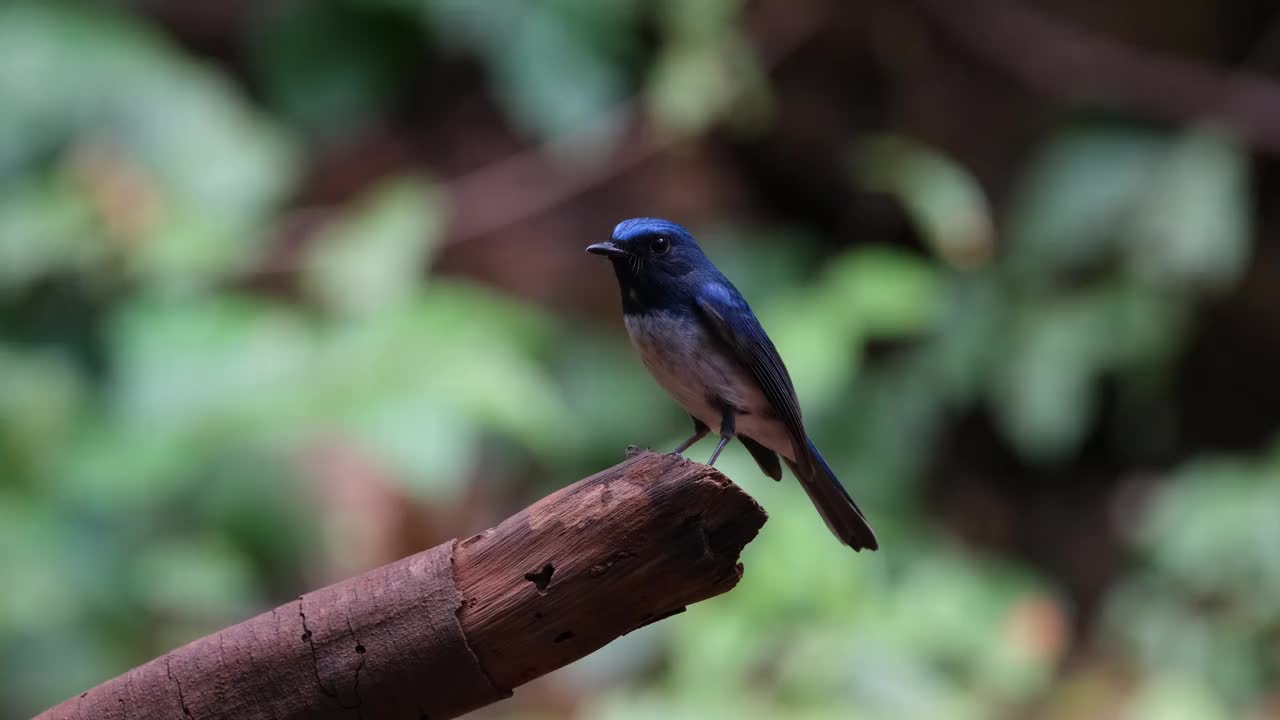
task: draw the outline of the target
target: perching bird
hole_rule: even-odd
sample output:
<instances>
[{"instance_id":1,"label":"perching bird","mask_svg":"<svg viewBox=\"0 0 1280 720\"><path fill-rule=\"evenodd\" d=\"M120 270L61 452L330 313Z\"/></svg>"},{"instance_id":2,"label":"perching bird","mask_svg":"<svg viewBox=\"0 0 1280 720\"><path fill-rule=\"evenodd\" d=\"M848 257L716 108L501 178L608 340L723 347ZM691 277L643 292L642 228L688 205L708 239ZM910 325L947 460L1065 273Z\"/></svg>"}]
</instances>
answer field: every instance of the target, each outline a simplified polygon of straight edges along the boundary
<instances>
[{"instance_id":1,"label":"perching bird","mask_svg":"<svg viewBox=\"0 0 1280 720\"><path fill-rule=\"evenodd\" d=\"M673 452L682 453L712 430L720 434L720 441L707 463L712 466L728 442L737 436L767 476L781 480L780 456L787 462L828 526L840 541L856 550L878 548L878 541L864 516L806 434L792 381L775 347L741 294L706 256L688 231L674 222L653 218L634 218L617 224L609 241L590 245L586 251L610 258L621 289L625 327L645 366L659 383L693 417L694 434Z\"/></svg>"}]
</instances>

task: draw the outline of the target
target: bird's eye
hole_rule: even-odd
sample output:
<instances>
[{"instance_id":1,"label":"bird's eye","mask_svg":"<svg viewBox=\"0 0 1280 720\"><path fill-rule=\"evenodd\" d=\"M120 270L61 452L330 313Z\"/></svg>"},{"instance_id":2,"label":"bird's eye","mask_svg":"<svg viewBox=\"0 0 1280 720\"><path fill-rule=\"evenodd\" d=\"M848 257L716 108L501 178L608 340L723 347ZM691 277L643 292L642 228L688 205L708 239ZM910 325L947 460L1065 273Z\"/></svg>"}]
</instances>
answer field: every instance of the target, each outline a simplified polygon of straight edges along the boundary
<instances>
[{"instance_id":1,"label":"bird's eye","mask_svg":"<svg viewBox=\"0 0 1280 720\"><path fill-rule=\"evenodd\" d=\"M652 252L656 255L662 255L667 253L670 249L671 245L669 240L665 237L657 237L652 242L651 246Z\"/></svg>"}]
</instances>

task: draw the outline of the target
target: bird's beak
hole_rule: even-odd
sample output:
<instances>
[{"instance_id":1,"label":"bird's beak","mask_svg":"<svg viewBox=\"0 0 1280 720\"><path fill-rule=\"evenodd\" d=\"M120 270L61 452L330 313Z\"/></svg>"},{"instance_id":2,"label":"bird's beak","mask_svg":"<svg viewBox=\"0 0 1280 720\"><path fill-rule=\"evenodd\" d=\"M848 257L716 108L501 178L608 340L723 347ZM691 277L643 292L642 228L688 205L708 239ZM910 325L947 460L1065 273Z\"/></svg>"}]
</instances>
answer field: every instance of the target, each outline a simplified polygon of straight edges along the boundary
<instances>
[{"instance_id":1,"label":"bird's beak","mask_svg":"<svg viewBox=\"0 0 1280 720\"><path fill-rule=\"evenodd\" d=\"M590 245L586 248L587 252L612 258L625 257L631 254L626 251L612 242L603 242Z\"/></svg>"}]
</instances>

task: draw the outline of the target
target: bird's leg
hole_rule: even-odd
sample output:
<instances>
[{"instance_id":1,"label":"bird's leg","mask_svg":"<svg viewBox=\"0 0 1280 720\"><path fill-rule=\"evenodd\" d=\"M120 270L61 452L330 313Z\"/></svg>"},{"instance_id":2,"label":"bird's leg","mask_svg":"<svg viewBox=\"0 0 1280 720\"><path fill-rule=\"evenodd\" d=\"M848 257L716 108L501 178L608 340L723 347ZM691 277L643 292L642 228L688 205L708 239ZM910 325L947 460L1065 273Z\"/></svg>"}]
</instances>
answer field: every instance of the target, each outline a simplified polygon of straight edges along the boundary
<instances>
[{"instance_id":1,"label":"bird's leg","mask_svg":"<svg viewBox=\"0 0 1280 720\"><path fill-rule=\"evenodd\" d=\"M734 407L727 403L723 403L722 408L722 418L720 428L721 439L707 463L708 466L713 466L719 455L729 442L735 435L735 421L736 411Z\"/></svg>"},{"instance_id":2,"label":"bird's leg","mask_svg":"<svg viewBox=\"0 0 1280 720\"><path fill-rule=\"evenodd\" d=\"M681 454L694 444L701 440L709 431L708 426L696 418L690 416L694 423L694 434L671 452L674 454Z\"/></svg>"}]
</instances>

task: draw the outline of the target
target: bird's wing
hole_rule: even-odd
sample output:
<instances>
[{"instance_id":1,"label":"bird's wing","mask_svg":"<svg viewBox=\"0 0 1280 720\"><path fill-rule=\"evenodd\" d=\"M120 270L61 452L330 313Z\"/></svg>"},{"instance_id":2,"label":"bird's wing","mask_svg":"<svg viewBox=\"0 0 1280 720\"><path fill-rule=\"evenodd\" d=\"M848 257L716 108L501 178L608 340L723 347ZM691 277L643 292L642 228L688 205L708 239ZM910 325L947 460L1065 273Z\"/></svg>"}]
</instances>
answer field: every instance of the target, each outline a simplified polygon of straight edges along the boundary
<instances>
[{"instance_id":1,"label":"bird's wing","mask_svg":"<svg viewBox=\"0 0 1280 720\"><path fill-rule=\"evenodd\" d=\"M804 465L809 462L800 409L790 377L774 345L744 300L735 292L719 284L709 283L701 288L694 297L701 315L713 332L733 355L750 373L761 389L765 397L786 427L792 439L796 459Z\"/></svg>"}]
</instances>

